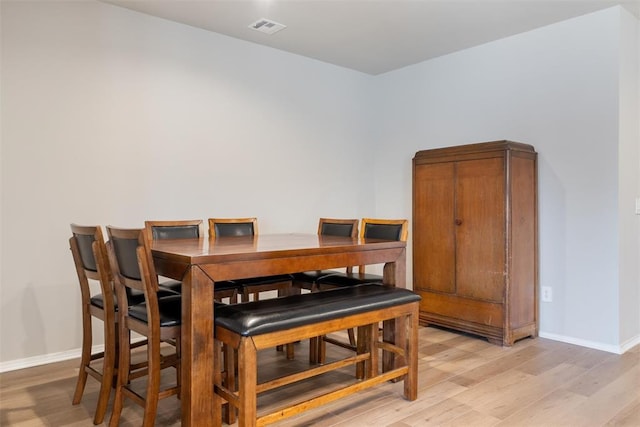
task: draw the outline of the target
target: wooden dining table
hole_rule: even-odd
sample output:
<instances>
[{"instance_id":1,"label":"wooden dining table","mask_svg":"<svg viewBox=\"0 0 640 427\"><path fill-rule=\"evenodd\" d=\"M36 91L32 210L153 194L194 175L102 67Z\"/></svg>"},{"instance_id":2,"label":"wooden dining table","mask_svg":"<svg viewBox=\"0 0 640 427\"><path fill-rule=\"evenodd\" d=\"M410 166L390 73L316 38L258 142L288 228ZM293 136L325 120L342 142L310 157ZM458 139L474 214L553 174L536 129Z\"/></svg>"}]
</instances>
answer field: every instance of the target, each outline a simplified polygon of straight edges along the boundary
<instances>
[{"instance_id":1,"label":"wooden dining table","mask_svg":"<svg viewBox=\"0 0 640 427\"><path fill-rule=\"evenodd\" d=\"M308 234L263 234L254 236L161 240L155 240L152 244L152 252L157 274L182 281L181 378L182 426L204 426L219 425L220 414L214 413L213 394L214 372L214 289L216 281L229 280L361 265L384 264L384 284L406 287L406 242ZM384 325L384 339L392 342L403 339L404 327L390 322ZM394 363L393 357L385 359L383 368L390 368Z\"/></svg>"}]
</instances>

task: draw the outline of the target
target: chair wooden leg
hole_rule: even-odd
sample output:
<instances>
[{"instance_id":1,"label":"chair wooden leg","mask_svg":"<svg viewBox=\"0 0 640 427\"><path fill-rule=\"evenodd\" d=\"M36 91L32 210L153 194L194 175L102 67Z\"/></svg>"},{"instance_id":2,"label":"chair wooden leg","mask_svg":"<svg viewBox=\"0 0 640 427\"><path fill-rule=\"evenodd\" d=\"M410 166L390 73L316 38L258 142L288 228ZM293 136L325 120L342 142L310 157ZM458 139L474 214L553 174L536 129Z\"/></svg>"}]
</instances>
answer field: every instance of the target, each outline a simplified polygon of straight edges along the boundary
<instances>
[{"instance_id":1,"label":"chair wooden leg","mask_svg":"<svg viewBox=\"0 0 640 427\"><path fill-rule=\"evenodd\" d=\"M251 294L247 288L243 289L241 295L240 293L241 301L242 302L246 302L250 301L250 298Z\"/></svg>"},{"instance_id":2,"label":"chair wooden leg","mask_svg":"<svg viewBox=\"0 0 640 427\"><path fill-rule=\"evenodd\" d=\"M325 364L326 360L326 343L323 336L318 339L317 356L316 354L317 363L320 364Z\"/></svg>"},{"instance_id":3,"label":"chair wooden leg","mask_svg":"<svg viewBox=\"0 0 640 427\"><path fill-rule=\"evenodd\" d=\"M161 364L160 355L160 343L159 339L149 339L147 346L148 376L144 410L143 427L154 427L159 397Z\"/></svg>"},{"instance_id":4,"label":"chair wooden leg","mask_svg":"<svg viewBox=\"0 0 640 427\"><path fill-rule=\"evenodd\" d=\"M224 383L227 388L232 391L236 391L236 353L232 346L228 345L223 346L225 368L224 369L225 372ZM236 408L230 404L226 404L225 422L230 425L236 423Z\"/></svg>"},{"instance_id":5,"label":"chair wooden leg","mask_svg":"<svg viewBox=\"0 0 640 427\"><path fill-rule=\"evenodd\" d=\"M115 389L117 386L117 379L119 368L120 341L120 335L118 323L116 321L114 328L115 335L114 350L114 374L112 383L112 387Z\"/></svg>"},{"instance_id":6,"label":"chair wooden leg","mask_svg":"<svg viewBox=\"0 0 640 427\"><path fill-rule=\"evenodd\" d=\"M223 364L221 361L222 355L222 343L218 340L214 340L214 361L214 384L224 384L223 379L222 381L223 375L222 368ZM214 414L220 414L220 416L213 420L213 425L216 427L220 427L222 423L223 413L223 400L214 388L213 399ZM231 405L226 404L228 410Z\"/></svg>"},{"instance_id":7,"label":"chair wooden leg","mask_svg":"<svg viewBox=\"0 0 640 427\"><path fill-rule=\"evenodd\" d=\"M286 344L286 356L288 360L293 360L295 356L294 355L294 343L290 343Z\"/></svg>"},{"instance_id":8,"label":"chair wooden leg","mask_svg":"<svg viewBox=\"0 0 640 427\"><path fill-rule=\"evenodd\" d=\"M124 399L123 389L129 382L130 348L130 334L128 330L122 329L125 328L121 325L119 329L121 329L119 336L119 347L118 370L116 391L111 415L109 423L110 427L118 427Z\"/></svg>"},{"instance_id":9,"label":"chair wooden leg","mask_svg":"<svg viewBox=\"0 0 640 427\"><path fill-rule=\"evenodd\" d=\"M348 330L348 336L350 345L355 347L357 344L355 334L353 329L351 328L349 329Z\"/></svg>"},{"instance_id":10,"label":"chair wooden leg","mask_svg":"<svg viewBox=\"0 0 640 427\"><path fill-rule=\"evenodd\" d=\"M371 329L375 326L371 325L363 326L357 328L358 337L357 340L357 354L362 354L373 351L373 349L370 341L372 340L371 336L372 334ZM366 370L369 366L364 364L366 362L360 362L356 364L356 378L360 380L364 379Z\"/></svg>"},{"instance_id":11,"label":"chair wooden leg","mask_svg":"<svg viewBox=\"0 0 640 427\"><path fill-rule=\"evenodd\" d=\"M378 332L378 323L368 325L367 334L361 338L367 341L367 346L366 351L371 352L371 357L365 364L365 369L364 371L366 379L378 376L379 372L379 348L378 343L380 338Z\"/></svg>"},{"instance_id":12,"label":"chair wooden leg","mask_svg":"<svg viewBox=\"0 0 640 427\"><path fill-rule=\"evenodd\" d=\"M309 339L309 363L312 364L316 364L317 362L317 349L318 337L314 337Z\"/></svg>"},{"instance_id":13,"label":"chair wooden leg","mask_svg":"<svg viewBox=\"0 0 640 427\"><path fill-rule=\"evenodd\" d=\"M103 359L103 363L101 384L94 420L94 425L102 424L106 413L112 386L114 382L117 355L115 346L117 333L115 326L115 322L110 322L107 320L104 325L105 346Z\"/></svg>"},{"instance_id":14,"label":"chair wooden leg","mask_svg":"<svg viewBox=\"0 0 640 427\"><path fill-rule=\"evenodd\" d=\"M80 403L85 388L88 375L87 372L87 368L91 361L92 333L91 316L88 311L88 307L83 307L83 332L82 347L80 367L77 382L72 402L74 406Z\"/></svg>"}]
</instances>

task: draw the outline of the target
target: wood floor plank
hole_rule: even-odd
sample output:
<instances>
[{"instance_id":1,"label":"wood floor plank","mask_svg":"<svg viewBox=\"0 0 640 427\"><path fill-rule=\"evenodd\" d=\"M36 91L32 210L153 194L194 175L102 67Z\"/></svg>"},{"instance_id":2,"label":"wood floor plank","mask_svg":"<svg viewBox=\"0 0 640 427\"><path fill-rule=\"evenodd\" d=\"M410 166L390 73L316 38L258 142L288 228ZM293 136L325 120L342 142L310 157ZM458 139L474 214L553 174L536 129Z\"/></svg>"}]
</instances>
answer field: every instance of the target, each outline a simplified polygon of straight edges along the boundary
<instances>
[{"instance_id":1,"label":"wood floor plank","mask_svg":"<svg viewBox=\"0 0 640 427\"><path fill-rule=\"evenodd\" d=\"M584 372L584 368L577 367L570 365L562 364L537 376L523 372L518 369L513 369L489 379L469 390L452 398L466 404L483 413L500 419L504 419L532 401L540 399L553 390L565 384L570 379Z\"/></svg>"},{"instance_id":2,"label":"wood floor plank","mask_svg":"<svg viewBox=\"0 0 640 427\"><path fill-rule=\"evenodd\" d=\"M517 367L518 370L534 375L539 375L561 364L573 364L569 361L576 359L581 348L575 345L565 344L551 351L547 351L540 353L526 361Z\"/></svg>"},{"instance_id":3,"label":"wood floor plank","mask_svg":"<svg viewBox=\"0 0 640 427\"><path fill-rule=\"evenodd\" d=\"M402 422L411 426L438 425L450 422L472 411L474 409L469 406L453 399L447 399L428 407L408 417L402 418Z\"/></svg>"},{"instance_id":4,"label":"wood floor plank","mask_svg":"<svg viewBox=\"0 0 640 427\"><path fill-rule=\"evenodd\" d=\"M510 427L516 425L520 427L534 427L554 425L559 423L559 420L566 420L567 416L577 409L576 408L586 400L586 397L576 394L565 389L559 389L550 393L538 400L534 400L500 422L496 427Z\"/></svg>"},{"instance_id":5,"label":"wood floor plank","mask_svg":"<svg viewBox=\"0 0 640 427\"><path fill-rule=\"evenodd\" d=\"M370 409L356 417L352 417L344 421L341 425L348 426L355 420L366 425L379 425L383 426L392 425L398 422L405 425L420 425L424 417L418 414L425 410L425 408L434 406L446 401L448 396L455 395L461 391L461 387L451 383L445 382L431 388L418 400L411 402L397 397L402 394L401 383L389 384L385 386L394 392L382 400L377 401L375 405L366 404Z\"/></svg>"},{"instance_id":6,"label":"wood floor plank","mask_svg":"<svg viewBox=\"0 0 640 427\"><path fill-rule=\"evenodd\" d=\"M517 346L506 349L502 357L491 359L485 363L472 369L461 372L451 379L452 381L464 386L469 387L480 383L510 369L514 368L546 351L535 346L526 346L521 348Z\"/></svg>"},{"instance_id":7,"label":"wood floor plank","mask_svg":"<svg viewBox=\"0 0 640 427\"><path fill-rule=\"evenodd\" d=\"M604 425L607 427L635 427L640 426L640 397L637 397L625 407L610 420Z\"/></svg>"},{"instance_id":8,"label":"wood floor plank","mask_svg":"<svg viewBox=\"0 0 640 427\"><path fill-rule=\"evenodd\" d=\"M279 426L357 427L373 425L379 427L439 426L458 427L564 426L597 427L601 426L640 427L640 345L621 356L540 338L522 340L509 348L492 345L484 339L439 328L420 328L418 399L412 402L402 399L402 383L388 383L279 422ZM78 359L0 374L0 425L13 427L54 426L90 426L98 394L98 383L89 377L82 401L78 406L71 405L78 368ZM281 372L304 368L308 362L308 343L304 342L295 345L295 360L288 361L280 351L268 350L259 355L260 377L265 378ZM353 374L348 370L265 394L258 399L263 410L275 406L284 397L301 396L327 387ZM157 425L172 427L180 425L180 401L172 398L163 400L159 403ZM121 427L139 427L142 417L142 409L129 401L123 410ZM328 345L328 357L336 357L346 350ZM168 372L162 380L175 378L175 372Z\"/></svg>"},{"instance_id":9,"label":"wood floor plank","mask_svg":"<svg viewBox=\"0 0 640 427\"><path fill-rule=\"evenodd\" d=\"M497 425L500 421L500 420L494 417L478 412L474 410L471 410L458 417L454 418L447 422L440 424L439 427L467 427L471 426L476 427L492 427Z\"/></svg>"},{"instance_id":10,"label":"wood floor plank","mask_svg":"<svg viewBox=\"0 0 640 427\"><path fill-rule=\"evenodd\" d=\"M635 367L640 363L640 358L638 354L634 353L627 353L620 356L615 355L611 355L592 368L582 376L574 380L569 386L570 390L586 396L590 396L600 390L608 384Z\"/></svg>"},{"instance_id":11,"label":"wood floor plank","mask_svg":"<svg viewBox=\"0 0 640 427\"><path fill-rule=\"evenodd\" d=\"M567 417L567 421L573 423L573 425L605 425L627 407L634 404L640 395L640 366L636 365L592 394Z\"/></svg>"}]
</instances>

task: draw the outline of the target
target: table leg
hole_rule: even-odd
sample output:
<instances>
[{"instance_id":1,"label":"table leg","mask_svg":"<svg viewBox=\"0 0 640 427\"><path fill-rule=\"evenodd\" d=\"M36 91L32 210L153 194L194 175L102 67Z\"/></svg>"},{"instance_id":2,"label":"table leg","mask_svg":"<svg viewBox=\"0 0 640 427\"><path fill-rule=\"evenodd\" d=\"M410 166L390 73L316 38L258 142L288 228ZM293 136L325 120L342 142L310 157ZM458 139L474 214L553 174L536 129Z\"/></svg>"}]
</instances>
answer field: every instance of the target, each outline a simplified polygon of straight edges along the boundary
<instances>
[{"instance_id":1,"label":"table leg","mask_svg":"<svg viewBox=\"0 0 640 427\"><path fill-rule=\"evenodd\" d=\"M384 267L383 274L383 284L404 288L406 287L406 250L403 250L395 262L387 262ZM396 343L403 347L406 339L406 333L404 321L400 319L396 321L395 319L383 322L383 339L385 342ZM394 354L390 352L383 352L383 372L386 372L404 364L404 360L402 360Z\"/></svg>"},{"instance_id":2,"label":"table leg","mask_svg":"<svg viewBox=\"0 0 640 427\"><path fill-rule=\"evenodd\" d=\"M213 314L214 287L210 278L197 266L190 266L184 278L182 287L181 378L182 426L213 426L220 425L220 414L214 414L213 384L214 378L214 320Z\"/></svg>"}]
</instances>

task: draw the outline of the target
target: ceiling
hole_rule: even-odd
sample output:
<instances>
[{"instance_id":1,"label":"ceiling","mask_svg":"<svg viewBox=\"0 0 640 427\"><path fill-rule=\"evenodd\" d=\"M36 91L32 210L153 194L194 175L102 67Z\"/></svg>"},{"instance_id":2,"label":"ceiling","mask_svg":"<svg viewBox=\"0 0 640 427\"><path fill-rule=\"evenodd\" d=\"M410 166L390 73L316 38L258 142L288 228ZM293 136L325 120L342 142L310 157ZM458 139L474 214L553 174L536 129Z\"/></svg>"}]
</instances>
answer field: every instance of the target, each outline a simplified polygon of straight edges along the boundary
<instances>
[{"instance_id":1,"label":"ceiling","mask_svg":"<svg viewBox=\"0 0 640 427\"><path fill-rule=\"evenodd\" d=\"M640 18L640 0L613 1L607 0L101 0L107 3L259 44L370 74L376 75L436 57L620 4ZM262 17L286 25L285 29L269 36L248 26Z\"/></svg>"}]
</instances>

